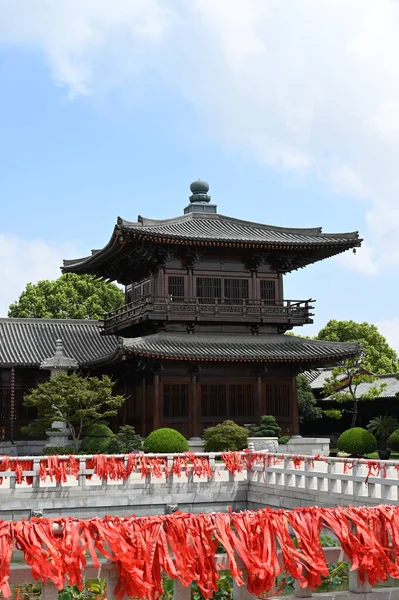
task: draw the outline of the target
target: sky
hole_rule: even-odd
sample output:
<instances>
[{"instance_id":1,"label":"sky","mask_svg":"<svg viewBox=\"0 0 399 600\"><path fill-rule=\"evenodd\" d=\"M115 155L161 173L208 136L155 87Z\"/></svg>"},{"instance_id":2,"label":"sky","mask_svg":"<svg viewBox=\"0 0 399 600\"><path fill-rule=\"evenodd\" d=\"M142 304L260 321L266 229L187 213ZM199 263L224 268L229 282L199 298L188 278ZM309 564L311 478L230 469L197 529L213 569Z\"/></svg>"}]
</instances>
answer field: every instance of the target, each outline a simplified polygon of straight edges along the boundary
<instances>
[{"instance_id":1,"label":"sky","mask_svg":"<svg viewBox=\"0 0 399 600\"><path fill-rule=\"evenodd\" d=\"M274 225L301 227L322 226L324 232L359 231L365 242L360 250L318 263L286 276L285 297L291 299L316 299L315 323L296 332L313 336L331 318L373 322L399 351L398 276L399 250L399 1L391 0L174 0L0 0L0 316L6 316L9 304L17 299L27 282L59 277L62 259L84 256L108 242L118 215L133 221L140 214L154 219L179 216L188 202L190 181L201 177L209 182L212 199L221 214Z\"/></svg>"}]
</instances>

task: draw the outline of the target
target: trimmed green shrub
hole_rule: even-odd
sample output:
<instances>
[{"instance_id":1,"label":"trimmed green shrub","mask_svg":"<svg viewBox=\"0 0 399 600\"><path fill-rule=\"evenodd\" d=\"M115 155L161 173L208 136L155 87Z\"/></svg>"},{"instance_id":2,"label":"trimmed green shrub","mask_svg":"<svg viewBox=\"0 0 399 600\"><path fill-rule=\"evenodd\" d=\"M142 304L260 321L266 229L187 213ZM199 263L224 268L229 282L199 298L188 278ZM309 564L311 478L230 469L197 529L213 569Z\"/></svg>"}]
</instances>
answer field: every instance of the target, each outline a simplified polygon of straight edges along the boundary
<instances>
[{"instance_id":1,"label":"trimmed green shrub","mask_svg":"<svg viewBox=\"0 0 399 600\"><path fill-rule=\"evenodd\" d=\"M389 436L387 445L389 449L395 451L399 451L399 429L397 429Z\"/></svg>"},{"instance_id":2,"label":"trimmed green shrub","mask_svg":"<svg viewBox=\"0 0 399 600\"><path fill-rule=\"evenodd\" d=\"M256 426L251 426L249 430L249 437L277 437L280 435L281 429L278 424L275 417L271 415L265 415L261 417L260 424Z\"/></svg>"},{"instance_id":3,"label":"trimmed green shrub","mask_svg":"<svg viewBox=\"0 0 399 600\"><path fill-rule=\"evenodd\" d=\"M278 444L281 445L287 444L291 438L289 437L291 436L283 436L278 439Z\"/></svg>"},{"instance_id":4,"label":"trimmed green shrub","mask_svg":"<svg viewBox=\"0 0 399 600\"><path fill-rule=\"evenodd\" d=\"M185 437L177 431L171 428L161 428L152 432L145 440L143 444L143 451L149 453L182 453L188 451L189 449L188 443Z\"/></svg>"},{"instance_id":5,"label":"trimmed green shrub","mask_svg":"<svg viewBox=\"0 0 399 600\"><path fill-rule=\"evenodd\" d=\"M135 431L134 427L127 425L120 427L119 431L110 441L108 445L108 453L113 454L121 454L130 453L142 449L142 442L141 438Z\"/></svg>"},{"instance_id":6,"label":"trimmed green shrub","mask_svg":"<svg viewBox=\"0 0 399 600\"><path fill-rule=\"evenodd\" d=\"M105 423L101 422L98 422L93 424L87 429L85 438L86 437L91 437L100 438L107 437L111 437L115 434L112 431Z\"/></svg>"},{"instance_id":7,"label":"trimmed green shrub","mask_svg":"<svg viewBox=\"0 0 399 600\"><path fill-rule=\"evenodd\" d=\"M355 427L347 430L342 433L338 439L337 444L338 449L354 456L361 456L375 451L377 447L376 437L365 429L359 427Z\"/></svg>"},{"instance_id":8,"label":"trimmed green shrub","mask_svg":"<svg viewBox=\"0 0 399 600\"><path fill-rule=\"evenodd\" d=\"M206 452L237 451L247 447L248 431L247 429L238 425L231 420L227 420L222 423L215 426L207 428L204 432L203 437L205 444L205 450Z\"/></svg>"},{"instance_id":9,"label":"trimmed green shrub","mask_svg":"<svg viewBox=\"0 0 399 600\"><path fill-rule=\"evenodd\" d=\"M114 435L111 429L104 423L95 423L88 428L87 432L80 445L80 450L90 454L91 453L106 453L110 442Z\"/></svg>"},{"instance_id":10,"label":"trimmed green shrub","mask_svg":"<svg viewBox=\"0 0 399 600\"><path fill-rule=\"evenodd\" d=\"M42 454L46 456L55 455L63 455L76 454L75 449L71 446L47 446L42 450Z\"/></svg>"}]
</instances>

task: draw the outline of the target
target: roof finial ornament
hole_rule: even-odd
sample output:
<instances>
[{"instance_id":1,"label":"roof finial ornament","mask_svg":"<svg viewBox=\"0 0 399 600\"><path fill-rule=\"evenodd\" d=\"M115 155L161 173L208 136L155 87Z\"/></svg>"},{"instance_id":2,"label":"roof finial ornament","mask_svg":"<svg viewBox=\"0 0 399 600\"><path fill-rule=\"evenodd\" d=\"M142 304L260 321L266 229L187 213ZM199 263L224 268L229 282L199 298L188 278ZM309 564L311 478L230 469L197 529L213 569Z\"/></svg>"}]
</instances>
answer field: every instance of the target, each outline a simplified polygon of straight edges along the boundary
<instances>
[{"instance_id":1,"label":"roof finial ornament","mask_svg":"<svg viewBox=\"0 0 399 600\"><path fill-rule=\"evenodd\" d=\"M53 356L64 356L64 352L63 343L61 339L59 337L56 341L55 355Z\"/></svg>"},{"instance_id":2,"label":"roof finial ornament","mask_svg":"<svg viewBox=\"0 0 399 600\"><path fill-rule=\"evenodd\" d=\"M203 202L210 203L211 198L208 194L209 188L209 184L203 180L199 179L191 183L190 188L192 194L189 198L191 203Z\"/></svg>"}]
</instances>

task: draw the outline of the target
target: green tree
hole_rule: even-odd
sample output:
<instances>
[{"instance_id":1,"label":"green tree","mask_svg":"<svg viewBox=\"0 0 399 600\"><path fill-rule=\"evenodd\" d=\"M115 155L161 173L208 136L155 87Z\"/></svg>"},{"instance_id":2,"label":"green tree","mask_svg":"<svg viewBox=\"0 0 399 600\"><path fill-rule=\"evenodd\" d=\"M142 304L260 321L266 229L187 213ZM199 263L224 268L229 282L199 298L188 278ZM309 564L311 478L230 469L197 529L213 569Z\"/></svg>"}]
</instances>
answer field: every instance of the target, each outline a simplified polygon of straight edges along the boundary
<instances>
[{"instance_id":1,"label":"green tree","mask_svg":"<svg viewBox=\"0 0 399 600\"><path fill-rule=\"evenodd\" d=\"M386 339L378 330L376 326L365 322L359 323L352 321L345 321L331 320L319 332L316 339L323 340L345 342L359 342L361 346L362 354L363 367L375 374L394 373L399 371L398 356L395 350L390 347Z\"/></svg>"},{"instance_id":2,"label":"green tree","mask_svg":"<svg viewBox=\"0 0 399 600\"><path fill-rule=\"evenodd\" d=\"M304 375L299 375L297 378L298 402L299 412L299 419L300 423L307 421L315 420L321 418L323 414L321 408L316 406L316 400L314 396L310 385L307 379Z\"/></svg>"},{"instance_id":3,"label":"green tree","mask_svg":"<svg viewBox=\"0 0 399 600\"><path fill-rule=\"evenodd\" d=\"M39 385L30 392L24 399L24 404L29 407L35 407L37 411L37 419L22 429L26 433L33 436L40 436L51 428L53 421L63 421L69 429L76 451L78 448L82 433L91 425L96 422L105 420L116 415L118 409L125 401L125 396L112 394L115 383L108 376L104 376L100 379L95 377L81 377L75 373L71 375L63 373Z\"/></svg>"},{"instance_id":4,"label":"green tree","mask_svg":"<svg viewBox=\"0 0 399 600\"><path fill-rule=\"evenodd\" d=\"M365 383L373 383L378 381L376 377L372 375L362 373L362 364L354 360L348 360L333 369L331 377L327 378L326 383L323 389L325 395L337 403L351 403L352 407L348 412L352 413L351 428L356 427L359 410L359 403L364 401L373 400L379 396L382 390L386 387L385 383L368 386L368 390L360 394L358 389L360 384Z\"/></svg>"},{"instance_id":5,"label":"green tree","mask_svg":"<svg viewBox=\"0 0 399 600\"><path fill-rule=\"evenodd\" d=\"M105 313L124 304L124 295L122 290L114 284L103 281L91 275L77 275L72 273L63 275L55 280L42 280L36 284L28 283L18 300L10 305L8 315L10 317L28 318L95 319L101 319Z\"/></svg>"},{"instance_id":6,"label":"green tree","mask_svg":"<svg viewBox=\"0 0 399 600\"><path fill-rule=\"evenodd\" d=\"M388 415L382 415L375 417L368 423L367 427L368 431L374 435L379 441L379 448L382 450L386 450L389 436L398 428L399 424L396 418L392 416Z\"/></svg>"}]
</instances>

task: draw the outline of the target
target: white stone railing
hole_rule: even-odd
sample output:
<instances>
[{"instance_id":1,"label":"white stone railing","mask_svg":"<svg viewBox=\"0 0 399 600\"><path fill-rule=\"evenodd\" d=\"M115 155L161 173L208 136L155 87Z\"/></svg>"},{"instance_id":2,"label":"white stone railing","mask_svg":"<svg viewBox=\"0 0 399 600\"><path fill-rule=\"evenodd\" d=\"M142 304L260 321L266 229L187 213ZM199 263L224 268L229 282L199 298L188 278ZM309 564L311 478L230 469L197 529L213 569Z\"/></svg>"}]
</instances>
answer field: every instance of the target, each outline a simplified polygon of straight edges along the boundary
<instances>
[{"instance_id":1,"label":"white stone railing","mask_svg":"<svg viewBox=\"0 0 399 600\"><path fill-rule=\"evenodd\" d=\"M262 505L279 506L289 508L306 504L332 506L341 504L368 505L375 505L383 503L399 504L399 462L343 458L283 455L270 455L269 464L265 466L254 465L248 476L250 482L248 500L255 503L259 500ZM269 496L274 496L276 502Z\"/></svg>"},{"instance_id":2,"label":"white stone railing","mask_svg":"<svg viewBox=\"0 0 399 600\"><path fill-rule=\"evenodd\" d=\"M112 479L96 474L91 463L93 456L76 456L76 474L70 474L58 481L44 476L41 461L46 457L30 457L10 458L10 462L19 460L19 470L0 470L0 496L3 500L16 494L27 499L28 495L50 499L53 492L64 490L71 493L71 501L76 493L86 495L100 488L106 494L114 496L127 489L139 496L145 494L149 487L159 494L181 495L178 499L171 498L165 503L182 501L183 496L198 490L199 484L218 495L221 489L228 498L229 490L240 489L241 497L247 488L247 501L253 505L289 508L302 505L318 505L333 506L339 504L372 505L384 503L399 504L399 462L338 458L319 456L302 456L243 452L234 454L237 459L242 461L240 470L231 472L228 461L223 462L221 453L196 454L196 460L202 459L209 471L195 474L193 464L187 456L170 454L138 455L137 463L128 476ZM115 456L120 465L128 465L129 456ZM70 457L59 456L59 462L66 464ZM180 474L176 465L183 460ZM186 498L186 504L193 501Z\"/></svg>"},{"instance_id":3,"label":"white stone railing","mask_svg":"<svg viewBox=\"0 0 399 600\"><path fill-rule=\"evenodd\" d=\"M348 591L331 591L316 595L331 600L344 600L352 598L354 594L368 594L356 597L371 600L399 600L399 588L391 587L372 588L368 583L362 583L358 576L358 571L350 571L350 564L349 571ZM108 561L100 564L99 569L88 563L84 570L84 579L94 579L101 578L106 580L107 600L112 600L116 598L114 591L117 582L118 576L114 563ZM10 586L21 586L38 582L33 577L29 565L11 565ZM341 547L333 547L324 549L324 555L327 564L335 564L339 562L349 562ZM48 581L42 584L41 600L58 600L58 590L52 582ZM174 580L174 600L190 600L191 589L182 585L179 580ZM256 597L249 593L245 585L239 587L233 579L233 598L239 600L252 600ZM312 596L312 591L309 587L304 588L300 587L298 582L295 582L294 593L290 596L279 596L279 598L307 598ZM226 555L215 555L216 563L219 570L228 570L228 561ZM247 581L247 574L242 561L238 559L237 564L242 571L244 581ZM278 556L281 563L281 551Z\"/></svg>"},{"instance_id":4,"label":"white stone railing","mask_svg":"<svg viewBox=\"0 0 399 600\"><path fill-rule=\"evenodd\" d=\"M131 487L143 483L148 484L188 482L218 479L229 481L236 479L247 480L247 472L245 468L238 474L230 473L222 459L222 453L195 453L195 460L204 459L205 465L209 465L209 473L200 475L195 472L195 467L190 459L184 454L149 454L137 453L136 455L107 455L106 459L115 459L127 467L130 456L136 457L136 464L127 477L98 476L91 462L97 459L99 455L79 455L72 457L77 463L76 474L67 474L64 481L57 481L56 474L51 475L50 469L45 477L41 476L41 464L49 458L55 458L43 456L0 457L0 495L3 490L42 489L48 490L69 487L77 487L82 491L99 485L104 488L118 486ZM176 463L183 458L187 463L186 467L182 465L180 474L177 473ZM60 464L67 464L71 457L61 455L57 457ZM2 469L1 458L6 458L11 466L8 470ZM16 464L20 465L20 472L14 468ZM248 456L248 453L239 453L243 456ZM148 472L143 475L144 470Z\"/></svg>"}]
</instances>

